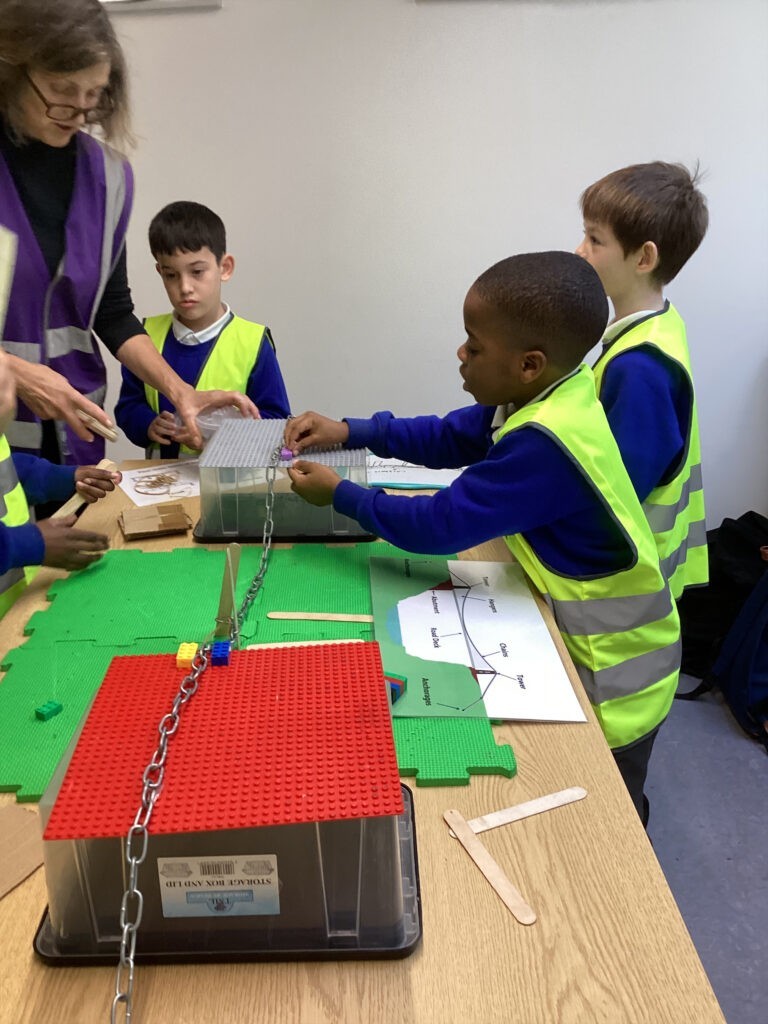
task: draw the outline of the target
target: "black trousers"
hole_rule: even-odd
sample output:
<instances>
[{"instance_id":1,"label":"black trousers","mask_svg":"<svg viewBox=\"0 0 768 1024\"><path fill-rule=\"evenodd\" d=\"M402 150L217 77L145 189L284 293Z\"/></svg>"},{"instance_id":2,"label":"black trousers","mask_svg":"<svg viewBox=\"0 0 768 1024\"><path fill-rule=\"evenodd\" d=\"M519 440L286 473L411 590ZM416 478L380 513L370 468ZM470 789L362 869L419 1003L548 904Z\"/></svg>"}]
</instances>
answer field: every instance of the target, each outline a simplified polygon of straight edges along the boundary
<instances>
[{"instance_id":1,"label":"black trousers","mask_svg":"<svg viewBox=\"0 0 768 1024\"><path fill-rule=\"evenodd\" d=\"M613 749L612 752L617 765L639 815L645 827L648 820L648 802L644 790L649 761L655 739L661 726L657 726L654 730L625 747Z\"/></svg>"}]
</instances>

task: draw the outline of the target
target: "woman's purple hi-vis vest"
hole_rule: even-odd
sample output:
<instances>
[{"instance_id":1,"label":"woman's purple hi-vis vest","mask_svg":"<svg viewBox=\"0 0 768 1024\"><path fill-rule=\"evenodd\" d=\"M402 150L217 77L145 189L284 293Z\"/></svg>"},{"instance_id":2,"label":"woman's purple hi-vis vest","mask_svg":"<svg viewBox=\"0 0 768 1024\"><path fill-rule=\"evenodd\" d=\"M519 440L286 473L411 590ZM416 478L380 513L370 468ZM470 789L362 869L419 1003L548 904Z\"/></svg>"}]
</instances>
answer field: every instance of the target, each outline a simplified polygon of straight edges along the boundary
<instances>
[{"instance_id":1,"label":"woman's purple hi-vis vest","mask_svg":"<svg viewBox=\"0 0 768 1024\"><path fill-rule=\"evenodd\" d=\"M0 153L0 222L18 236L17 258L5 322L3 346L7 352L31 363L42 363L64 375L72 386L102 407L106 394L106 371L92 331L101 297L123 247L133 196L133 175L129 164L118 154L83 131L76 135L77 153L75 179L65 230L65 254L52 280L8 168ZM55 421L63 463L73 465L95 464L104 456L104 440L97 436L91 444L78 438L64 422ZM39 455L42 439L41 420L20 400L15 420L6 433L12 449Z\"/></svg>"}]
</instances>

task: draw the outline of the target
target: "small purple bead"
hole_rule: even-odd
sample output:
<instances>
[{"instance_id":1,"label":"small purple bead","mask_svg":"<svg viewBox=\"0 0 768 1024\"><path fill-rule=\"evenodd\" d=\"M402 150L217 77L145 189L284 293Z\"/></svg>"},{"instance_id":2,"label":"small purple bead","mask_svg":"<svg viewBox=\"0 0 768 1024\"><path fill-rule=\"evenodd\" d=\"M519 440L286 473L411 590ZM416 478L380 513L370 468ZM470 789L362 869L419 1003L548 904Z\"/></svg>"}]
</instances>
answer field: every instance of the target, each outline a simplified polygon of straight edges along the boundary
<instances>
[{"instance_id":1,"label":"small purple bead","mask_svg":"<svg viewBox=\"0 0 768 1024\"><path fill-rule=\"evenodd\" d=\"M294 457L291 449L284 447L281 450L281 460L286 461L291 461Z\"/></svg>"}]
</instances>

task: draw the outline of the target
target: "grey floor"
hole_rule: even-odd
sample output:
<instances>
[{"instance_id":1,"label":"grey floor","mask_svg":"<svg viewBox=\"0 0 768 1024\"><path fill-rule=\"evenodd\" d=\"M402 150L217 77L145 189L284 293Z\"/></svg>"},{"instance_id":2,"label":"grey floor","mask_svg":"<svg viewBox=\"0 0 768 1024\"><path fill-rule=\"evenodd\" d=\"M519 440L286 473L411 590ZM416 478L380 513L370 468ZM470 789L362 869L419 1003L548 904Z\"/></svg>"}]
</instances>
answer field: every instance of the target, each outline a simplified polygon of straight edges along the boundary
<instances>
[{"instance_id":1,"label":"grey floor","mask_svg":"<svg viewBox=\"0 0 768 1024\"><path fill-rule=\"evenodd\" d=\"M670 716L659 733L652 755L646 789L651 808L648 830L658 858L726 1018L729 1024L768 1024L768 757L762 745L749 738L740 728L717 692L691 702L675 700ZM680 689L689 690L699 681L683 678Z\"/></svg>"}]
</instances>

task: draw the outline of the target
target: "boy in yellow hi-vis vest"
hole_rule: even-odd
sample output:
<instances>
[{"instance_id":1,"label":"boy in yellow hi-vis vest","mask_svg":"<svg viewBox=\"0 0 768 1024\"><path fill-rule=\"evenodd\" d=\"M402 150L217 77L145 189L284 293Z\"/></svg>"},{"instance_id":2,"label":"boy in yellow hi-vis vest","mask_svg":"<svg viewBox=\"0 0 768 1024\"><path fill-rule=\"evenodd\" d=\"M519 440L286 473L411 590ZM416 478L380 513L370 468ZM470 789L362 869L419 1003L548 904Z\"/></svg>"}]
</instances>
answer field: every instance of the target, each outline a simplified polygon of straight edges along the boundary
<instances>
[{"instance_id":1,"label":"boy in yellow hi-vis vest","mask_svg":"<svg viewBox=\"0 0 768 1024\"><path fill-rule=\"evenodd\" d=\"M71 570L84 567L101 558L108 545L107 536L74 528L76 516L59 519L45 519L35 523L30 521L28 502L66 501L76 490L86 502L94 502L112 490L121 477L98 467L77 467L56 465L32 455L22 454L12 455L4 432L15 413L15 383L0 345L0 618L4 614L26 586L25 568L40 565Z\"/></svg>"},{"instance_id":2,"label":"boy in yellow hi-vis vest","mask_svg":"<svg viewBox=\"0 0 768 1024\"><path fill-rule=\"evenodd\" d=\"M449 554L502 535L538 590L545 595L639 814L644 815L643 787L654 738L671 705L680 667L679 616L659 566L655 543L596 394L592 371L581 361L602 335L609 307L599 277L586 261L571 253L549 252L513 256L488 269L471 287L464 302L465 339L457 352L465 388L477 403L446 415L401 419L385 411L367 420L349 419L338 422L309 411L288 423L285 440L296 456L309 445L341 443L434 468L467 467L452 485L432 496L401 497L341 480L331 468L299 459L290 471L294 491L315 505L331 504L372 532L408 551Z\"/></svg>"},{"instance_id":3,"label":"boy in yellow hi-vis vest","mask_svg":"<svg viewBox=\"0 0 768 1024\"><path fill-rule=\"evenodd\" d=\"M235 258L226 251L225 225L215 213L200 203L182 201L169 204L154 217L149 228L150 248L174 312L144 319L145 330L164 359L182 379L199 390L220 389L238 391L250 397L262 418L286 418L291 412L270 329L234 315L221 296L222 284L233 276ZM190 451L176 443L177 423L170 401L123 367L121 393L115 409L115 421L133 443L145 448L149 457L175 458Z\"/></svg>"},{"instance_id":4,"label":"boy in yellow hi-vis vest","mask_svg":"<svg viewBox=\"0 0 768 1024\"><path fill-rule=\"evenodd\" d=\"M685 587L708 582L707 546L697 410L685 326L676 309L665 299L664 290L699 246L709 224L706 200L697 187L697 177L680 165L653 161L616 170L587 188L581 198L585 237L576 251L595 268L614 307L614 317L603 337L603 350L593 368L598 392L624 461L655 538L663 571L677 600Z\"/></svg>"}]
</instances>

